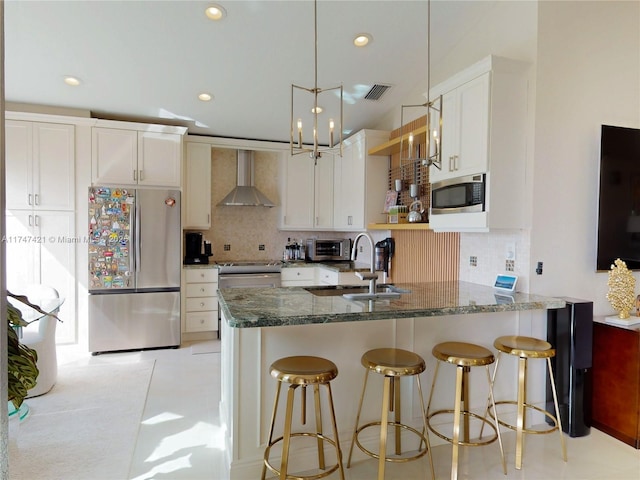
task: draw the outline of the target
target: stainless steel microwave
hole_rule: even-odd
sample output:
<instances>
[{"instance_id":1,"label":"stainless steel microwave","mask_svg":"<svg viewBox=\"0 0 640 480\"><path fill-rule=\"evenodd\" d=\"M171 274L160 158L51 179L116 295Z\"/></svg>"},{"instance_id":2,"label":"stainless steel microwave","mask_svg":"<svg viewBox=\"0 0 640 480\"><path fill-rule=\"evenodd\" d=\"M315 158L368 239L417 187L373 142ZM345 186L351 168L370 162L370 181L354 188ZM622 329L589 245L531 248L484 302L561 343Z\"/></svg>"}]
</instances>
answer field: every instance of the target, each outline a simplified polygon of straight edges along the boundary
<instances>
[{"instance_id":1,"label":"stainless steel microwave","mask_svg":"<svg viewBox=\"0 0 640 480\"><path fill-rule=\"evenodd\" d=\"M481 212L485 211L485 202L486 174L477 174L475 175L463 176L432 183L431 188L431 215L458 213L462 213Z\"/></svg>"},{"instance_id":2,"label":"stainless steel microwave","mask_svg":"<svg viewBox=\"0 0 640 480\"><path fill-rule=\"evenodd\" d=\"M350 261L351 239L307 239L305 255L307 261Z\"/></svg>"}]
</instances>

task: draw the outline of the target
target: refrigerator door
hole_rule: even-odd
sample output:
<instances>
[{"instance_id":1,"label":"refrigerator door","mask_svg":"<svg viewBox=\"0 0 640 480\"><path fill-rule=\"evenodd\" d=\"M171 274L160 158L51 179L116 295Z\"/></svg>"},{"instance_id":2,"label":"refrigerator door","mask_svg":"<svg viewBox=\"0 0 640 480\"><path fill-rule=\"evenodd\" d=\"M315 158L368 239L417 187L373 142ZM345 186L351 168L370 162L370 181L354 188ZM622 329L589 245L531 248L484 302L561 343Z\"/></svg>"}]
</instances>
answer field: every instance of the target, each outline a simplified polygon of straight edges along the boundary
<instances>
[{"instance_id":1,"label":"refrigerator door","mask_svg":"<svg viewBox=\"0 0 640 480\"><path fill-rule=\"evenodd\" d=\"M180 190L167 190L137 189L136 194L135 227L134 232L136 291L173 290L180 288L181 253L180 248L181 233L180 212Z\"/></svg>"},{"instance_id":2,"label":"refrigerator door","mask_svg":"<svg viewBox=\"0 0 640 480\"><path fill-rule=\"evenodd\" d=\"M178 347L180 343L180 292L122 293L116 294L99 294L89 295L89 351L95 353L124 350L166 347Z\"/></svg>"},{"instance_id":3,"label":"refrigerator door","mask_svg":"<svg viewBox=\"0 0 640 480\"><path fill-rule=\"evenodd\" d=\"M135 200L135 191L121 188L103 187L89 187L88 223L89 241L88 250L89 292L107 292L119 290L133 290L135 284L131 238Z\"/></svg>"}]
</instances>

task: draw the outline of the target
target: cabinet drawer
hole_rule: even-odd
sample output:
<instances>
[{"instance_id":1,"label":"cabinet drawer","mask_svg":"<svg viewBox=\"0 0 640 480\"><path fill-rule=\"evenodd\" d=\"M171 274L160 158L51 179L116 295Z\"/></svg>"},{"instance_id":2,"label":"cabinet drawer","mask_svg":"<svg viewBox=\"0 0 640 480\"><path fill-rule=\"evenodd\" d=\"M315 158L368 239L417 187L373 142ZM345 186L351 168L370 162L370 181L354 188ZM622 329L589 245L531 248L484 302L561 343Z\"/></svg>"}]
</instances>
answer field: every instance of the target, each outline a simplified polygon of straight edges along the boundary
<instances>
[{"instance_id":1,"label":"cabinet drawer","mask_svg":"<svg viewBox=\"0 0 640 480\"><path fill-rule=\"evenodd\" d=\"M213 297L191 298L186 298L186 312L195 312L210 311L214 310L217 311L218 307L218 301L217 296Z\"/></svg>"},{"instance_id":2,"label":"cabinet drawer","mask_svg":"<svg viewBox=\"0 0 640 480\"><path fill-rule=\"evenodd\" d=\"M218 282L218 268L197 268L195 269L186 269L186 283L209 282Z\"/></svg>"},{"instance_id":3,"label":"cabinet drawer","mask_svg":"<svg viewBox=\"0 0 640 480\"><path fill-rule=\"evenodd\" d=\"M319 283L323 284L334 285L339 285L339 272L335 271L327 270L329 269L319 268L318 271L318 277Z\"/></svg>"},{"instance_id":4,"label":"cabinet drawer","mask_svg":"<svg viewBox=\"0 0 640 480\"><path fill-rule=\"evenodd\" d=\"M216 312L205 312L201 313L195 312L193 313L187 313L185 329L187 332L216 331L218 318Z\"/></svg>"},{"instance_id":5,"label":"cabinet drawer","mask_svg":"<svg viewBox=\"0 0 640 480\"><path fill-rule=\"evenodd\" d=\"M207 297L216 296L217 294L218 283L188 283L186 286L186 293L187 297Z\"/></svg>"},{"instance_id":6,"label":"cabinet drawer","mask_svg":"<svg viewBox=\"0 0 640 480\"><path fill-rule=\"evenodd\" d=\"M315 267L305 267L303 268L283 268L281 272L281 281L313 281L315 277Z\"/></svg>"}]
</instances>

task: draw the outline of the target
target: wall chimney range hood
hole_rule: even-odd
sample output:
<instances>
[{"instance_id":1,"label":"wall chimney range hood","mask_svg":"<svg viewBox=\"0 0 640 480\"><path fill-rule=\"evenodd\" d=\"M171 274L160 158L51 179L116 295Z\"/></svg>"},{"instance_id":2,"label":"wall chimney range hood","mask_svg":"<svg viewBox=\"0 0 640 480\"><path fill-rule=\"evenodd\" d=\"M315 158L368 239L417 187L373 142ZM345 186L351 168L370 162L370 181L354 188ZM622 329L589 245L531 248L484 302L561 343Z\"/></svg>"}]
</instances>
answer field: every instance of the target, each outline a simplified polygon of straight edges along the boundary
<instances>
[{"instance_id":1,"label":"wall chimney range hood","mask_svg":"<svg viewBox=\"0 0 640 480\"><path fill-rule=\"evenodd\" d=\"M237 178L236 187L228 194L224 198L217 206L258 206L273 207L276 205L254 186L254 152L247 150L237 150Z\"/></svg>"}]
</instances>

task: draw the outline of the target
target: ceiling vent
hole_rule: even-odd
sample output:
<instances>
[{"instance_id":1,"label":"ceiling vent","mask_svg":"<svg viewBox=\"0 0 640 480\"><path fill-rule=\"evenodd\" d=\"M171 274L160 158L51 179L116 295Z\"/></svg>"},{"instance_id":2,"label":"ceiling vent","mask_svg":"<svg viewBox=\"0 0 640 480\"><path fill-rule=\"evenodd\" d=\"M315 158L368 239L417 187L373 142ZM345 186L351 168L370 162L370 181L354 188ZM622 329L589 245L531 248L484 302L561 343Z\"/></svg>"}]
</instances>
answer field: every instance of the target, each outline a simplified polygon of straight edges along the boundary
<instances>
[{"instance_id":1,"label":"ceiling vent","mask_svg":"<svg viewBox=\"0 0 640 480\"><path fill-rule=\"evenodd\" d=\"M391 88L391 85L375 84L373 86L365 96L364 98L370 100L379 100L386 91Z\"/></svg>"}]
</instances>

